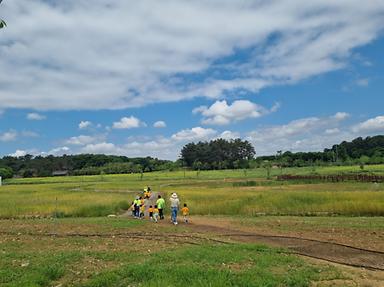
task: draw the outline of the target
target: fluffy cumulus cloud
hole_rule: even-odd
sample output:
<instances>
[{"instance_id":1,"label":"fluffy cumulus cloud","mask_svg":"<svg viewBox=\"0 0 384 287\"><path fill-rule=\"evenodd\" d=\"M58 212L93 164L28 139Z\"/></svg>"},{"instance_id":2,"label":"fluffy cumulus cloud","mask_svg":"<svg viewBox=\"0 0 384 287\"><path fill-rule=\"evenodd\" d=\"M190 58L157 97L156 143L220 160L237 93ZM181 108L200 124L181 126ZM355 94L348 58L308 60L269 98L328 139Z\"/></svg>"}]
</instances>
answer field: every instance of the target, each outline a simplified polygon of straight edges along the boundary
<instances>
[{"instance_id":1,"label":"fluffy cumulus cloud","mask_svg":"<svg viewBox=\"0 0 384 287\"><path fill-rule=\"evenodd\" d=\"M142 126L146 126L146 124L137 118L133 116L129 116L131 117L124 117L119 120L121 121L115 122L114 121L112 128L117 129L126 129L137 128Z\"/></svg>"},{"instance_id":2,"label":"fluffy cumulus cloud","mask_svg":"<svg viewBox=\"0 0 384 287\"><path fill-rule=\"evenodd\" d=\"M352 128L353 131L357 133L361 133L378 132L384 132L384 116L377 116L377 117L369 119L356 125Z\"/></svg>"},{"instance_id":3,"label":"fluffy cumulus cloud","mask_svg":"<svg viewBox=\"0 0 384 287\"><path fill-rule=\"evenodd\" d=\"M27 119L30 120L37 120L37 121L46 119L46 116L42 115L38 113L28 113L27 115Z\"/></svg>"},{"instance_id":4,"label":"fluffy cumulus cloud","mask_svg":"<svg viewBox=\"0 0 384 287\"><path fill-rule=\"evenodd\" d=\"M9 156L16 157L21 157L26 155L27 153L27 151L23 150L17 150L13 153L9 154Z\"/></svg>"},{"instance_id":5,"label":"fluffy cumulus cloud","mask_svg":"<svg viewBox=\"0 0 384 287\"><path fill-rule=\"evenodd\" d=\"M205 106L201 106L193 110L194 114L201 113L204 118L201 122L205 124L216 125L227 125L237 121L243 120L249 118L257 118L272 112L263 107L247 100L237 100L228 106L227 101L223 100L224 101L217 101L209 107ZM275 105L271 110L276 111L279 105Z\"/></svg>"},{"instance_id":6,"label":"fluffy cumulus cloud","mask_svg":"<svg viewBox=\"0 0 384 287\"><path fill-rule=\"evenodd\" d=\"M167 126L165 122L163 121L156 121L153 125L153 127L158 128L165 128Z\"/></svg>"},{"instance_id":7,"label":"fluffy cumulus cloud","mask_svg":"<svg viewBox=\"0 0 384 287\"><path fill-rule=\"evenodd\" d=\"M0 133L0 141L5 142L15 141L17 138L18 134L17 132L13 130L9 130L9 131L2 133Z\"/></svg>"},{"instance_id":8,"label":"fluffy cumulus cloud","mask_svg":"<svg viewBox=\"0 0 384 287\"><path fill-rule=\"evenodd\" d=\"M170 159L174 160L178 157L178 153L182 147L182 143L174 141L169 138L160 137L144 140L136 140L128 141L127 143L119 145L113 143L107 142L101 142L87 145L81 148L78 152L85 153L99 154L103 154L122 155L130 157L144 157L149 156L166 159Z\"/></svg>"},{"instance_id":9,"label":"fluffy cumulus cloud","mask_svg":"<svg viewBox=\"0 0 384 287\"><path fill-rule=\"evenodd\" d=\"M35 138L39 137L39 134L33 131L23 130L25 131L18 131L11 129L5 132L1 133L0 134L0 141L3 142L11 142L16 141L23 138Z\"/></svg>"},{"instance_id":10,"label":"fluffy cumulus cloud","mask_svg":"<svg viewBox=\"0 0 384 287\"><path fill-rule=\"evenodd\" d=\"M81 121L78 126L80 130L81 129L86 129L92 126L92 122L88 121Z\"/></svg>"},{"instance_id":11,"label":"fluffy cumulus cloud","mask_svg":"<svg viewBox=\"0 0 384 287\"><path fill-rule=\"evenodd\" d=\"M2 3L2 15L6 15L11 28L3 30L0 40L0 71L8 71L0 80L2 91L0 109L15 108L33 108L41 110L83 109L119 109L157 102L177 101L200 96L215 98L225 96L227 92L244 90L254 92L271 85L291 83L316 75L344 67L353 53L353 49L373 41L384 27L384 0L374 0L363 2L356 0L310 0L242 1L220 0L194 1L183 0L103 1L69 0L65 1L19 0ZM243 57L236 57L236 53L240 53Z\"/></svg>"},{"instance_id":12,"label":"fluffy cumulus cloud","mask_svg":"<svg viewBox=\"0 0 384 287\"><path fill-rule=\"evenodd\" d=\"M334 115L327 117L311 117L294 120L286 124L264 127L258 129L248 133L246 138L254 144L258 155L275 154L277 150L304 151L318 151L344 140L350 140L356 135L347 128L343 128L344 132L339 128L348 117L347 113L339 112Z\"/></svg>"},{"instance_id":13,"label":"fluffy cumulus cloud","mask_svg":"<svg viewBox=\"0 0 384 287\"><path fill-rule=\"evenodd\" d=\"M217 131L213 129L207 128L198 127L194 127L194 128L182 130L176 133L171 136L172 139L178 141L190 141L203 140L207 140L211 138L215 135L216 135Z\"/></svg>"}]
</instances>

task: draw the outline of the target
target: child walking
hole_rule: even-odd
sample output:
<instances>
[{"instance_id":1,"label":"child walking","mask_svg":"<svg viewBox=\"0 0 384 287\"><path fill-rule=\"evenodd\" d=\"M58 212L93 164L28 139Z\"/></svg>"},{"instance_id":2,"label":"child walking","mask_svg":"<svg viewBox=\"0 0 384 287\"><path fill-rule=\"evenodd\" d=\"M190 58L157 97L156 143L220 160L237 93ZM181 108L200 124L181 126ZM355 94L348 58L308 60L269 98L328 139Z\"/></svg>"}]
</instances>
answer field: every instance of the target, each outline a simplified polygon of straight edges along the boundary
<instances>
[{"instance_id":1,"label":"child walking","mask_svg":"<svg viewBox=\"0 0 384 287\"><path fill-rule=\"evenodd\" d=\"M145 214L145 206L146 205L142 204L140 206L140 217L139 215L140 219L143 218L144 218Z\"/></svg>"},{"instance_id":2,"label":"child walking","mask_svg":"<svg viewBox=\"0 0 384 287\"><path fill-rule=\"evenodd\" d=\"M185 223L188 223L189 212L189 208L188 208L186 203L184 203L184 207L181 209L183 217Z\"/></svg>"},{"instance_id":3,"label":"child walking","mask_svg":"<svg viewBox=\"0 0 384 287\"><path fill-rule=\"evenodd\" d=\"M149 217L150 221L153 221L153 213L154 209L152 205L150 205L148 209Z\"/></svg>"},{"instance_id":4,"label":"child walking","mask_svg":"<svg viewBox=\"0 0 384 287\"><path fill-rule=\"evenodd\" d=\"M159 217L159 210L156 204L153 209L153 219L157 224Z\"/></svg>"}]
</instances>

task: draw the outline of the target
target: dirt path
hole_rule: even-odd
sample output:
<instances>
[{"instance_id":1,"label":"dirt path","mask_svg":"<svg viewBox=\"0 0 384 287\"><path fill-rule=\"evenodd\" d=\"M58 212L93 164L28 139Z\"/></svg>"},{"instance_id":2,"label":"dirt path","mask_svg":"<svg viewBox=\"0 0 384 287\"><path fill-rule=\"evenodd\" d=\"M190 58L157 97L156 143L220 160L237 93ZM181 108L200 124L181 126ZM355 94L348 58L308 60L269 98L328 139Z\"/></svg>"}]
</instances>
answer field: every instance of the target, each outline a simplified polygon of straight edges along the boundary
<instances>
[{"instance_id":1,"label":"dirt path","mask_svg":"<svg viewBox=\"0 0 384 287\"><path fill-rule=\"evenodd\" d=\"M208 233L229 241L250 242L262 243L273 246L287 248L297 254L356 267L363 267L365 268L384 271L384 252L376 250L368 250L331 242L296 237L267 235L250 232L241 231L225 227L203 224L191 223L190 228L194 231L200 233Z\"/></svg>"},{"instance_id":2,"label":"dirt path","mask_svg":"<svg viewBox=\"0 0 384 287\"><path fill-rule=\"evenodd\" d=\"M264 232L257 232L250 230L245 231L234 228L227 222L220 222L213 219L208 220L204 219L196 219L187 227L202 236L209 234L228 242L234 241L238 242L259 243L266 244L272 246L287 248L294 253L304 256L354 267L360 267L373 270L384 271L384 250L378 250L374 248L361 248L357 247L352 244L347 244L336 242L330 242L326 240L309 238L299 234L294 235L290 234L267 234ZM147 200L146 205L155 205L159 192L152 192L151 198ZM162 221L161 224L168 224L168 221Z\"/></svg>"},{"instance_id":3,"label":"dirt path","mask_svg":"<svg viewBox=\"0 0 384 287\"><path fill-rule=\"evenodd\" d=\"M158 196L161 193L157 192L151 192L151 197L149 199L145 199L145 204L146 208L145 212L145 216L147 219L149 215L148 213L148 209L150 205L154 206L156 203ZM125 212L126 213L120 215L120 217L129 217L132 215L132 211L130 210L129 210ZM135 194L135 196L137 195L139 194Z\"/></svg>"}]
</instances>

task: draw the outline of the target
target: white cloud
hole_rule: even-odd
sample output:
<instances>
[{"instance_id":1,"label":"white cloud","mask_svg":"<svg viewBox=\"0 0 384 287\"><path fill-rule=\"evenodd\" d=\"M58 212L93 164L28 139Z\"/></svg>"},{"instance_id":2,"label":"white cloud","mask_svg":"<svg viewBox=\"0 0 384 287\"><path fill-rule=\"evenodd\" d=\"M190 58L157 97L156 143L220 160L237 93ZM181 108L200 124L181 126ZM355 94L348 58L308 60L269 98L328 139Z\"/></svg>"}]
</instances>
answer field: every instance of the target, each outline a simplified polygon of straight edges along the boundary
<instances>
[{"instance_id":1,"label":"white cloud","mask_svg":"<svg viewBox=\"0 0 384 287\"><path fill-rule=\"evenodd\" d=\"M193 110L193 113L201 113L204 118L201 122L205 124L216 125L226 125L231 123L249 118L257 118L267 114L270 112L265 108L261 106L251 102L247 100L238 100L229 105L225 100L222 101L217 101L209 107L205 106L201 106ZM277 110L278 106L276 104L273 108L273 110Z\"/></svg>"},{"instance_id":2,"label":"white cloud","mask_svg":"<svg viewBox=\"0 0 384 287\"><path fill-rule=\"evenodd\" d=\"M9 156L16 157L21 157L26 155L27 153L27 151L23 150L16 150L15 153L9 154Z\"/></svg>"},{"instance_id":3,"label":"white cloud","mask_svg":"<svg viewBox=\"0 0 384 287\"><path fill-rule=\"evenodd\" d=\"M85 129L89 128L92 124L92 122L88 121L81 121L78 126L80 130L81 129Z\"/></svg>"},{"instance_id":4,"label":"white cloud","mask_svg":"<svg viewBox=\"0 0 384 287\"><path fill-rule=\"evenodd\" d=\"M99 154L116 155L120 155L124 154L124 150L121 148L112 143L102 142L101 143L89 144L82 148L81 151L83 153Z\"/></svg>"},{"instance_id":5,"label":"white cloud","mask_svg":"<svg viewBox=\"0 0 384 287\"><path fill-rule=\"evenodd\" d=\"M194 1L180 0L158 1L154 0L132 1L117 0L113 2L76 0L58 1L34 0L6 1L1 10L13 28L4 30L0 39L0 71L7 71L7 75L1 79L2 93L0 109L13 108L33 108L41 110L118 109L145 105L150 103L176 101L202 96L213 98L223 97L229 91L246 90L254 92L271 85L291 83L316 75L344 67L352 56L355 48L365 45L376 39L384 27L383 15L384 2L380 0L366 1L363 6L359 0L313 0L239 1L221 0ZM244 58L232 57L234 53L245 49L251 50ZM217 60L223 57L234 60L220 64ZM198 83L188 75L202 75Z\"/></svg>"},{"instance_id":6,"label":"white cloud","mask_svg":"<svg viewBox=\"0 0 384 287\"><path fill-rule=\"evenodd\" d=\"M60 156L66 154L70 154L71 149L65 146L61 147L59 147L51 149L50 151L46 153L42 153L42 155L51 155Z\"/></svg>"},{"instance_id":7,"label":"white cloud","mask_svg":"<svg viewBox=\"0 0 384 287\"><path fill-rule=\"evenodd\" d=\"M384 132L384 116L377 116L377 117L369 119L352 127L352 130L357 133L378 132Z\"/></svg>"},{"instance_id":8,"label":"white cloud","mask_svg":"<svg viewBox=\"0 0 384 287\"><path fill-rule=\"evenodd\" d=\"M236 132L234 132L226 130L227 131L222 132L217 138L220 138L228 140L240 138L240 133Z\"/></svg>"},{"instance_id":9,"label":"white cloud","mask_svg":"<svg viewBox=\"0 0 384 287\"><path fill-rule=\"evenodd\" d=\"M275 112L279 110L281 106L281 103L278 102L274 104L270 110L270 112Z\"/></svg>"},{"instance_id":10,"label":"white cloud","mask_svg":"<svg viewBox=\"0 0 384 287\"><path fill-rule=\"evenodd\" d=\"M182 144L178 142L171 140L167 138L160 137L160 138L153 139L145 141L133 141L126 144L123 147L127 155L132 156L150 156L158 158L167 159L176 159L179 151L181 150Z\"/></svg>"},{"instance_id":11,"label":"white cloud","mask_svg":"<svg viewBox=\"0 0 384 287\"><path fill-rule=\"evenodd\" d=\"M30 120L36 120L38 121L46 119L46 116L36 113L28 113L27 115L27 119Z\"/></svg>"},{"instance_id":12,"label":"white cloud","mask_svg":"<svg viewBox=\"0 0 384 287\"><path fill-rule=\"evenodd\" d=\"M183 143L172 140L169 138L160 137L156 138L150 138L139 140L135 140L127 142L128 143L118 145L107 141L97 143L89 144L83 147L76 152L79 153L106 154L117 155L122 155L130 157L143 157L150 156L159 158L164 159L170 159L174 160L177 158L178 154L182 147Z\"/></svg>"},{"instance_id":13,"label":"white cloud","mask_svg":"<svg viewBox=\"0 0 384 287\"><path fill-rule=\"evenodd\" d=\"M65 146L53 149L42 155L55 154L75 154L82 153L105 154L123 155L131 157L142 156L149 156L174 160L179 156L179 152L186 143L193 141L207 141L219 138L223 138L228 140L238 138L249 140L255 147L258 156L275 154L279 150L296 152L301 151L320 151L344 140L348 141L360 136L375 135L375 132L384 131L384 116L379 116L361 123L353 125L345 121L350 115L343 112L338 113L325 117L312 117L297 119L280 125L268 126L262 126L244 135L236 131L225 130L223 131L217 131L213 129L198 127L180 130L169 137L153 137L148 135L142 136L132 136L128 138L126 143L118 144L106 139L104 135L91 137L83 136L73 137L67 140L66 145L73 143L72 150ZM36 152L33 153L29 151L27 152L33 154L39 154Z\"/></svg>"},{"instance_id":14,"label":"white cloud","mask_svg":"<svg viewBox=\"0 0 384 287\"><path fill-rule=\"evenodd\" d=\"M156 121L153 125L153 127L158 128L165 128L167 126L165 122L163 121Z\"/></svg>"},{"instance_id":15,"label":"white cloud","mask_svg":"<svg viewBox=\"0 0 384 287\"><path fill-rule=\"evenodd\" d=\"M171 136L172 139L178 141L190 141L203 140L207 140L214 136L214 135L218 132L214 130L209 128L206 129L201 127L194 127L194 128L182 130L176 133Z\"/></svg>"},{"instance_id":16,"label":"white cloud","mask_svg":"<svg viewBox=\"0 0 384 287\"><path fill-rule=\"evenodd\" d=\"M348 113L342 112L337 112L333 117L335 120L342 121L346 119L350 116Z\"/></svg>"},{"instance_id":17,"label":"white cloud","mask_svg":"<svg viewBox=\"0 0 384 287\"><path fill-rule=\"evenodd\" d=\"M309 118L305 118L291 121L290 123L278 126L274 126L262 129L261 131L255 131L250 133L251 137L253 137L255 141L263 141L267 139L274 139L287 137L292 136L310 131L318 127L323 125L320 118L314 117Z\"/></svg>"},{"instance_id":18,"label":"white cloud","mask_svg":"<svg viewBox=\"0 0 384 287\"><path fill-rule=\"evenodd\" d=\"M349 114L343 112L339 112L334 115L327 117L311 117L294 120L286 124L260 128L248 133L247 140L251 141L254 145L258 155L266 155L275 154L277 150L289 150L294 152L301 151L318 151L344 140L351 140L355 135L347 131L344 132L340 131L339 126L345 119L349 117ZM326 135L324 137L324 129Z\"/></svg>"},{"instance_id":19,"label":"white cloud","mask_svg":"<svg viewBox=\"0 0 384 287\"><path fill-rule=\"evenodd\" d=\"M137 128L142 126L146 126L147 125L143 122L142 122L137 118L133 116L128 117L130 118L126 117L121 118L119 122L114 122L112 128L117 129L126 129Z\"/></svg>"},{"instance_id":20,"label":"white cloud","mask_svg":"<svg viewBox=\"0 0 384 287\"><path fill-rule=\"evenodd\" d=\"M84 135L80 135L78 136L72 137L65 141L66 144L71 145L85 145L93 143L99 140L101 138L97 137Z\"/></svg>"},{"instance_id":21,"label":"white cloud","mask_svg":"<svg viewBox=\"0 0 384 287\"><path fill-rule=\"evenodd\" d=\"M5 142L15 141L17 138L18 134L17 132L13 130L9 130L8 132L3 132L5 133L0 134L0 141Z\"/></svg>"},{"instance_id":22,"label":"white cloud","mask_svg":"<svg viewBox=\"0 0 384 287\"><path fill-rule=\"evenodd\" d=\"M340 133L340 132L339 128L333 128L329 129L326 129L325 132L326 135L332 135Z\"/></svg>"}]
</instances>

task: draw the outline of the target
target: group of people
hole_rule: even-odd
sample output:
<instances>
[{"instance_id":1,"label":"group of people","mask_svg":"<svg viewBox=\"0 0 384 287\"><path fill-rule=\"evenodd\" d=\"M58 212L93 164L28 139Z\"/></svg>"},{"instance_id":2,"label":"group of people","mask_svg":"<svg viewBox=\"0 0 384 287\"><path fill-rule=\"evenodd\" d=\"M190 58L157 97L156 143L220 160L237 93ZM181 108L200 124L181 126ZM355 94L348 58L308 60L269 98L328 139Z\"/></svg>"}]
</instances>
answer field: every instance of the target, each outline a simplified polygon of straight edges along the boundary
<instances>
[{"instance_id":1,"label":"group of people","mask_svg":"<svg viewBox=\"0 0 384 287\"><path fill-rule=\"evenodd\" d=\"M135 218L141 219L145 218L145 214L147 211L148 216L151 221L157 222L164 219L164 210L166 203L164 199L159 194L155 204L150 204L149 201L152 195L151 193L150 186L144 189L143 196L137 196L131 205L132 215ZM178 224L177 218L178 212L180 208L180 201L176 193L172 193L170 198L171 216L171 220L174 225ZM189 208L185 202L181 210L185 224L189 222Z\"/></svg>"}]
</instances>

